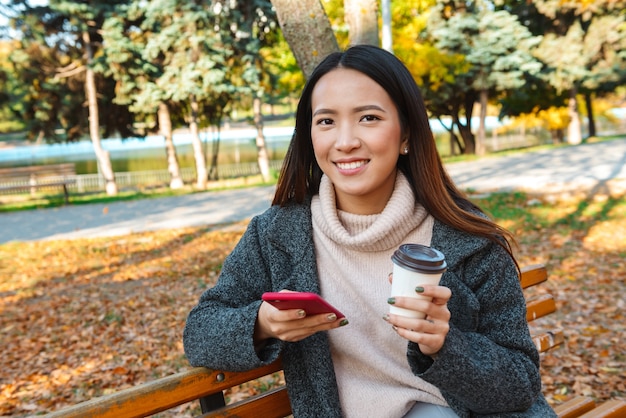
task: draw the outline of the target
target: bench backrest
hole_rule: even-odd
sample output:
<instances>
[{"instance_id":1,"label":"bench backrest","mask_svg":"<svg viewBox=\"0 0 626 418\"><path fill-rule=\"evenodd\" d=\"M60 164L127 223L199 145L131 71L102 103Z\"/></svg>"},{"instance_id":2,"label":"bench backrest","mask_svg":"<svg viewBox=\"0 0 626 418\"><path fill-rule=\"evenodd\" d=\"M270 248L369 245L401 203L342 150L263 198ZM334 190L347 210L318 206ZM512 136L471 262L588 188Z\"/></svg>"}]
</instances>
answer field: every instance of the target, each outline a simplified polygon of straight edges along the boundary
<instances>
[{"instance_id":1,"label":"bench backrest","mask_svg":"<svg viewBox=\"0 0 626 418\"><path fill-rule=\"evenodd\" d=\"M20 167L4 168L0 168L0 181L7 180L16 180L20 179L29 180L33 178L37 179L46 177L69 176L76 175L75 164L71 163L63 163L61 164L57 164L34 166Z\"/></svg>"},{"instance_id":2,"label":"bench backrest","mask_svg":"<svg viewBox=\"0 0 626 418\"><path fill-rule=\"evenodd\" d=\"M282 371L282 366L280 361L267 366L246 372L229 372L215 371L203 368L195 368L105 396L88 401L48 415L47 418L60 417L105 417L128 418L145 417L183 404L199 398L205 412L202 417L250 417L279 418L289 416L292 412L284 385L267 392L251 397L239 402L225 406L223 391L249 381ZM556 310L556 306L551 295L542 295L527 299L527 319L530 323ZM521 283L524 290L546 281L548 277L546 268L540 264L522 269ZM544 351L563 342L563 333L561 329L533 333L533 339L539 350Z\"/></svg>"},{"instance_id":3,"label":"bench backrest","mask_svg":"<svg viewBox=\"0 0 626 418\"><path fill-rule=\"evenodd\" d=\"M534 321L556 311L556 304L552 295L547 293L530 296L526 299L527 309L526 319L531 329L532 337L536 347L539 352L544 352L563 343L564 339L563 330L559 328L543 329L537 326ZM548 277L547 269L542 265L533 265L522 268L521 281L522 288L526 290L547 281Z\"/></svg>"}]
</instances>

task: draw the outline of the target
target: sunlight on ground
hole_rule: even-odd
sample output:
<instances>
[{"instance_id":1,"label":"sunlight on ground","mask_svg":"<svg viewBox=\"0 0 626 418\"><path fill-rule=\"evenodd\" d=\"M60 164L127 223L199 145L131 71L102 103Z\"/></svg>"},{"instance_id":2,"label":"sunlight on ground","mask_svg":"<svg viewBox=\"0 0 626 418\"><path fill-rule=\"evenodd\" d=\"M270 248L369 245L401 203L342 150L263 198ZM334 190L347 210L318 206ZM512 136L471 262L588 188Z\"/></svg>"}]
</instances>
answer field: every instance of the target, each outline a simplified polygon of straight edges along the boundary
<instances>
[{"instance_id":1,"label":"sunlight on ground","mask_svg":"<svg viewBox=\"0 0 626 418\"><path fill-rule=\"evenodd\" d=\"M626 223L622 222L615 222L610 221L596 224L590 228L587 235L583 240L583 248L590 250L602 252L615 251L619 252L621 251L626 252Z\"/></svg>"}]
</instances>

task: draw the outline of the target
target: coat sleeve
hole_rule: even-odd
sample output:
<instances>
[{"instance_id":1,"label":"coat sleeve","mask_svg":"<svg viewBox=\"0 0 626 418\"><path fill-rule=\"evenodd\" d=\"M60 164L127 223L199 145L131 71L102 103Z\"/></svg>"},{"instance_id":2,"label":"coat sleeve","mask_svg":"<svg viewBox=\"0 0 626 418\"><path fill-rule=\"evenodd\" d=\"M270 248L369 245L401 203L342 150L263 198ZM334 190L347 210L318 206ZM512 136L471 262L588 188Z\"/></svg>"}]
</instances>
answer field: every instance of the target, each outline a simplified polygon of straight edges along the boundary
<instances>
[{"instance_id":1,"label":"coat sleeve","mask_svg":"<svg viewBox=\"0 0 626 418\"><path fill-rule=\"evenodd\" d=\"M442 284L451 288L453 295L448 305L451 312L450 331L442 348L435 360L421 353L417 344L409 343L408 357L411 367L415 374L438 387L452 406L481 415L528 410L541 396L541 381L539 371L539 355L531 339L525 316L525 302L515 265L506 252L497 245L484 243L470 250L462 257L455 254L462 246L457 245L455 250L450 250L454 263L442 279Z\"/></svg>"},{"instance_id":2,"label":"coat sleeve","mask_svg":"<svg viewBox=\"0 0 626 418\"><path fill-rule=\"evenodd\" d=\"M255 350L253 336L258 310L261 303L261 296L264 291L272 290L271 279L266 250L263 246L259 230L260 219L257 217L252 220L243 236L234 249L225 260L217 284L203 293L198 303L189 313L183 333L184 351L191 365L235 371L248 370L271 362L278 358L282 345L279 340L271 340L259 351Z\"/></svg>"}]
</instances>

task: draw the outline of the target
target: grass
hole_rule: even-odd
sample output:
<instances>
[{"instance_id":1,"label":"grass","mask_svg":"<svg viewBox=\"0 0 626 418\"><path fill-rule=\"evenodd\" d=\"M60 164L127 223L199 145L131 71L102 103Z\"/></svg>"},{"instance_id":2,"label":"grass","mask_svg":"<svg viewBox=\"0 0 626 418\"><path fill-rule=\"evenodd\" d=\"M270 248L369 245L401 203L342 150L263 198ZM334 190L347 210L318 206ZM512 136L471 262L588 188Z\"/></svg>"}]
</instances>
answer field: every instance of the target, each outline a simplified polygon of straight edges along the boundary
<instances>
[{"instance_id":1,"label":"grass","mask_svg":"<svg viewBox=\"0 0 626 418\"><path fill-rule=\"evenodd\" d=\"M504 220L514 221L521 223L530 223L533 216L527 209L528 197L523 193L493 193L484 198L476 198L477 203L494 218Z\"/></svg>"},{"instance_id":2,"label":"grass","mask_svg":"<svg viewBox=\"0 0 626 418\"><path fill-rule=\"evenodd\" d=\"M71 205L81 205L150 199L185 195L207 191L200 190L191 185L187 185L182 188L174 190L166 186L149 186L129 188L119 191L117 195L111 197L104 192L97 192L77 194L70 194L69 200ZM65 205L64 194L44 194L40 193L33 197L28 195L10 196L0 196L0 213L60 207ZM252 176L245 178L233 179L211 182L207 190L214 191L272 184L263 182L260 176Z\"/></svg>"},{"instance_id":3,"label":"grass","mask_svg":"<svg viewBox=\"0 0 626 418\"><path fill-rule=\"evenodd\" d=\"M120 201L127 201L151 198L156 198L180 195L191 193L194 191L184 190L177 191L166 188L162 188L154 191L144 190L122 190L115 196L109 196L102 192L70 195L70 204L75 205L79 205L101 203L108 203ZM41 193L32 198L31 196L25 197L21 196L12 198L5 198L0 207L0 212L13 212L18 211L60 207L65 205L64 194L45 194Z\"/></svg>"},{"instance_id":4,"label":"grass","mask_svg":"<svg viewBox=\"0 0 626 418\"><path fill-rule=\"evenodd\" d=\"M499 151L482 156L474 155L466 155L444 156L442 158L444 162L448 163L455 162L474 161L483 158L502 157L516 155L523 153L554 149L559 148L575 146L567 143L563 143L559 144L545 144L521 148L513 148ZM590 137L583 140L583 144L587 144L604 142L623 139L625 138L625 134L618 134L614 135L610 135Z\"/></svg>"}]
</instances>

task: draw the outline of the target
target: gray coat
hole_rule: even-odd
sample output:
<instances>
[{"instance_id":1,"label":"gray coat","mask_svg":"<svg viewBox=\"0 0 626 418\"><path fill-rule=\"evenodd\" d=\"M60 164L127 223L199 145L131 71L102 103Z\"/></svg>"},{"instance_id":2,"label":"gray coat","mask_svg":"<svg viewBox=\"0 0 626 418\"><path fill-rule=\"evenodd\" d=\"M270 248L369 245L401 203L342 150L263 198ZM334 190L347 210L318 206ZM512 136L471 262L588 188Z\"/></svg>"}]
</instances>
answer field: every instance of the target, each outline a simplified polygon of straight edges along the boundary
<instances>
[{"instance_id":1,"label":"gray coat","mask_svg":"<svg viewBox=\"0 0 626 418\"><path fill-rule=\"evenodd\" d=\"M282 355L288 391L295 417L341 417L341 409L327 335L323 331L294 344L271 339L257 354L253 342L254 327L263 292L286 289L320 293L312 231L310 204L283 207L272 207L263 214L252 219L246 232L231 254L226 258L217 284L202 295L198 304L189 314L184 332L185 353L192 365L236 371L252 369L272 362ZM409 342L407 348L408 364L416 375L438 387L450 405L460 417L551 417L556 416L541 394L538 353L531 340L525 316L525 303L514 265L502 248L486 240L455 230L439 222L435 222L431 245L445 254L448 267L441 280L441 284L450 288L453 294L447 306L451 312L450 331L436 360L421 353L417 344Z\"/></svg>"}]
</instances>

